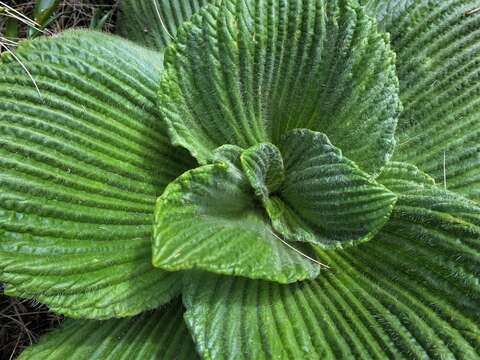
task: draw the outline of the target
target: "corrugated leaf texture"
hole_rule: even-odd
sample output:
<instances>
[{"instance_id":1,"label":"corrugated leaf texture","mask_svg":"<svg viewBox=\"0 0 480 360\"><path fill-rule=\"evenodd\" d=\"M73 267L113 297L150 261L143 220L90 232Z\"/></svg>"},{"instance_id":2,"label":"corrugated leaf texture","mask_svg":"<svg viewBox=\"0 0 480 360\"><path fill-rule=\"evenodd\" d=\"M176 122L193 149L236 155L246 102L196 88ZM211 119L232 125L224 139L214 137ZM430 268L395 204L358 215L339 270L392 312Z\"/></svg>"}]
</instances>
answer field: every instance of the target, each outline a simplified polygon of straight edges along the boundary
<instances>
[{"instance_id":1,"label":"corrugated leaf texture","mask_svg":"<svg viewBox=\"0 0 480 360\"><path fill-rule=\"evenodd\" d=\"M480 18L479 13L470 12L480 6L477 0L439 0L429 1L393 0L387 1L369 0L370 13L378 18L380 28L391 34L391 44L397 55L397 72L400 82L400 94L404 109L399 120L399 128L397 132L398 145L395 151L395 159L409 162L416 165L433 176L439 183L443 183L450 190L461 193L478 202L480 198L480 54Z\"/></svg>"},{"instance_id":2,"label":"corrugated leaf texture","mask_svg":"<svg viewBox=\"0 0 480 360\"><path fill-rule=\"evenodd\" d=\"M295 251L275 235L266 215L255 202L255 197L246 177L231 163L219 162L212 165L206 165L187 172L170 184L158 200L155 215L155 224L153 250L153 264L163 269L171 271L198 269L235 276L242 276L255 279L263 279L285 283L316 277L319 272L319 265Z\"/></svg>"},{"instance_id":3,"label":"corrugated leaf texture","mask_svg":"<svg viewBox=\"0 0 480 360\"><path fill-rule=\"evenodd\" d=\"M371 358L428 359L439 358L476 359L480 350L478 303L480 299L478 281L480 274L480 208L470 201L457 195L439 190L423 182L424 175L410 166L396 164L382 180L386 183L395 183L399 199L391 222L370 242L342 251L319 251L320 260L331 267L315 280L289 285L197 273L187 280L183 298L187 308L186 320L203 357L207 359L336 359Z\"/></svg>"},{"instance_id":4,"label":"corrugated leaf texture","mask_svg":"<svg viewBox=\"0 0 480 360\"><path fill-rule=\"evenodd\" d=\"M342 247L370 240L389 219L397 197L382 185L373 180L371 176L360 170L354 162L344 156L341 150L333 146L325 134L304 129L297 129L286 133L282 139L280 147L283 156L285 168L285 180L277 194L271 198L271 203L266 204L274 228L290 240L305 241L327 248Z\"/></svg>"},{"instance_id":5,"label":"corrugated leaf texture","mask_svg":"<svg viewBox=\"0 0 480 360\"><path fill-rule=\"evenodd\" d=\"M186 326L181 320L181 304L134 318L97 322L73 320L23 355L28 358L196 358L193 348L205 359L478 359L480 352L480 30L479 4L473 0L319 0L129 1L123 1L119 33L160 52L146 50L116 37L87 32L70 32L54 38L22 43L16 53L26 68L7 55L0 66L0 278L10 294L35 298L72 317L104 318L133 315L164 303L183 290ZM355 235L355 246L328 250L316 235ZM317 260L328 267L320 275Z\"/></svg>"},{"instance_id":6,"label":"corrugated leaf texture","mask_svg":"<svg viewBox=\"0 0 480 360\"><path fill-rule=\"evenodd\" d=\"M87 31L74 31L51 38L25 42L14 52L30 74L11 56L4 57L0 69L0 210L0 281L6 284L6 294L36 299L49 305L52 310L74 317L103 318L132 315L159 305L178 292L178 275L154 269L151 264L151 238L154 206L165 185L194 164L185 151L171 146L156 106L156 91L162 66L159 56L120 38Z\"/></svg>"},{"instance_id":7,"label":"corrugated leaf texture","mask_svg":"<svg viewBox=\"0 0 480 360\"><path fill-rule=\"evenodd\" d=\"M367 172L378 173L391 154L394 146L394 133L399 110L398 87L394 63L395 57L388 44L388 37L377 32L374 22L359 8L346 1L325 2L316 0L272 2L268 1L243 1L227 0L215 5L206 5L178 30L176 41L169 46L165 54L165 70L160 91L160 108L168 123L172 141L187 148L199 162L206 163L214 149L227 143L246 148L262 142L277 143L286 131L296 128L306 128L326 133L334 145L342 149L345 154Z\"/></svg>"},{"instance_id":8,"label":"corrugated leaf texture","mask_svg":"<svg viewBox=\"0 0 480 360\"><path fill-rule=\"evenodd\" d=\"M117 32L124 37L150 48L162 51L166 46L175 37L178 27L184 22L189 20L192 15L205 5L215 0L121 0L119 6L119 10L117 24Z\"/></svg>"},{"instance_id":9,"label":"corrugated leaf texture","mask_svg":"<svg viewBox=\"0 0 480 360\"><path fill-rule=\"evenodd\" d=\"M82 320L67 320L61 327L42 338L39 343L25 350L18 359L22 360L61 360L68 359L91 360L166 359L193 360L198 358L190 335L183 321L182 314L184 310L179 302L175 302L166 307L131 318L102 321Z\"/></svg>"}]
</instances>

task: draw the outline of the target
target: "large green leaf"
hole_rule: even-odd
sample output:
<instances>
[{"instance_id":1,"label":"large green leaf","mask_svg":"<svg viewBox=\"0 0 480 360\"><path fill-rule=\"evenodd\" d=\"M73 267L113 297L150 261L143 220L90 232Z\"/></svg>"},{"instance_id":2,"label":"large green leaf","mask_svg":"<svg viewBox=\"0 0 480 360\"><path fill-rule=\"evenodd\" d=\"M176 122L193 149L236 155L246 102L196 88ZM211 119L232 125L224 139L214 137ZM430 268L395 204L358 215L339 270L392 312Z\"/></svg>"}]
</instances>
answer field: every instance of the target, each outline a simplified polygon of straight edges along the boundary
<instances>
[{"instance_id":1,"label":"large green leaf","mask_svg":"<svg viewBox=\"0 0 480 360\"><path fill-rule=\"evenodd\" d=\"M265 0L225 0L218 6L208 4L179 29L176 40L167 50L165 56L165 69L160 92L160 107L169 125L173 142L187 148L201 163L205 163L215 148L224 144L231 144L246 148L261 142L277 143L285 132L294 128L306 128L325 132L334 144L366 171L376 173L390 156L394 145L394 134L399 107L397 78L395 74L394 53L389 49L387 36L378 33L374 22L348 0L282 0L273 2Z\"/></svg>"},{"instance_id":2,"label":"large green leaf","mask_svg":"<svg viewBox=\"0 0 480 360\"><path fill-rule=\"evenodd\" d=\"M400 196L391 222L370 242L342 251L319 251L321 260L331 266L329 270L315 280L286 285L260 281L198 273L185 279L184 302L187 308L185 318L200 352L206 359L383 359L387 358L410 359L431 359L436 358L477 359L480 349L480 313L477 308L480 300L480 207L463 198L420 182L421 173L417 171L404 171L404 186L399 186L398 178L396 189ZM396 164L391 173L400 174L399 168L409 167ZM383 180L388 182L385 173Z\"/></svg>"},{"instance_id":3,"label":"large green leaf","mask_svg":"<svg viewBox=\"0 0 480 360\"><path fill-rule=\"evenodd\" d=\"M382 185L371 179L369 175L360 170L355 163L343 156L341 151L332 145L324 134L303 129L289 131L281 140L280 147L285 168L285 180L277 194L267 206L274 228L290 240L307 241L326 247L340 247L354 243L370 240L388 220L396 200L396 196Z\"/></svg>"},{"instance_id":4,"label":"large green leaf","mask_svg":"<svg viewBox=\"0 0 480 360\"><path fill-rule=\"evenodd\" d=\"M461 193L475 200L480 201L480 13L468 12L479 7L479 0L369 0L371 13L377 16L381 28L390 33L392 45L397 54L397 71L400 82L400 93L404 110L399 120L398 145L395 152L397 160L410 162L435 177L438 183L443 183L450 190Z\"/></svg>"},{"instance_id":5,"label":"large green leaf","mask_svg":"<svg viewBox=\"0 0 480 360\"><path fill-rule=\"evenodd\" d=\"M117 24L117 32L121 35L133 41L151 48L159 50L163 50L168 43L173 39L179 26L185 21L189 20L193 13L197 12L204 4L215 0L120 0Z\"/></svg>"},{"instance_id":6,"label":"large green leaf","mask_svg":"<svg viewBox=\"0 0 480 360\"><path fill-rule=\"evenodd\" d=\"M285 283L316 277L319 271L318 265L310 259L302 255L274 234L267 217L255 202L255 197L245 176L231 162L219 162L212 165L208 165L186 172L168 186L158 200L155 215L154 243L153 248L153 264L165 270L174 271L190 269L200 269L222 274L238 275L256 279L265 279Z\"/></svg>"},{"instance_id":7,"label":"large green leaf","mask_svg":"<svg viewBox=\"0 0 480 360\"><path fill-rule=\"evenodd\" d=\"M84 360L149 359L153 360L162 359L192 360L198 358L195 348L182 317L183 308L176 302L167 307L135 317L126 319L114 319L106 321L78 320L67 320L60 329L55 330L40 339L39 343L26 349L18 359L22 360L63 360L67 359Z\"/></svg>"},{"instance_id":8,"label":"large green leaf","mask_svg":"<svg viewBox=\"0 0 480 360\"><path fill-rule=\"evenodd\" d=\"M178 276L151 267L151 241L153 214L156 197L160 195L167 183L192 166L192 161L185 151L171 147L156 107L156 90L162 66L158 55L119 38L95 32L75 31L53 37L23 42L15 52L15 56L3 56L0 70L0 281L6 283L6 294L36 299L49 305L52 310L74 317L102 318L133 315L169 300L178 290Z\"/></svg>"}]
</instances>

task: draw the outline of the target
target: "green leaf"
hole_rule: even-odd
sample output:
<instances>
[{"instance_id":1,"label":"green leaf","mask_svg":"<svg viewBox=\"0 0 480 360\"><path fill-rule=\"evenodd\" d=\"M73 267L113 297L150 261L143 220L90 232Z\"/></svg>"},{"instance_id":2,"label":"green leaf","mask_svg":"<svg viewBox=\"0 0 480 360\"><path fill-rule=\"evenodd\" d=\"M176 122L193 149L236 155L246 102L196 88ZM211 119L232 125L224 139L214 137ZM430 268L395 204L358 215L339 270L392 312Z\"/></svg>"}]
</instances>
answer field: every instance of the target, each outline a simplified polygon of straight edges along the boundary
<instances>
[{"instance_id":1,"label":"green leaf","mask_svg":"<svg viewBox=\"0 0 480 360\"><path fill-rule=\"evenodd\" d=\"M62 360L66 359L87 360L140 359L183 359L187 360L198 359L195 348L182 317L183 310L180 303L176 302L167 307L135 317L126 319L114 319L106 321L78 320L67 320L60 329L55 330L40 339L39 343L26 349L18 359L22 360Z\"/></svg>"},{"instance_id":2,"label":"green leaf","mask_svg":"<svg viewBox=\"0 0 480 360\"><path fill-rule=\"evenodd\" d=\"M0 218L0 281L6 284L6 294L36 299L49 305L52 310L73 317L102 318L129 316L162 304L179 292L178 276L153 268L151 264L151 243L154 203L167 183L192 166L193 162L186 152L171 146L156 107L156 90L162 66L158 55L117 37L89 31L70 31L54 37L23 42L15 52L17 58L4 55L0 70Z\"/></svg>"},{"instance_id":3,"label":"green leaf","mask_svg":"<svg viewBox=\"0 0 480 360\"><path fill-rule=\"evenodd\" d=\"M244 173L254 190L257 196L265 202L268 198L269 194L273 193L279 189L283 183L285 176L282 156L278 148L272 144L267 143L263 143L254 146L244 151L241 155L241 162Z\"/></svg>"},{"instance_id":4,"label":"green leaf","mask_svg":"<svg viewBox=\"0 0 480 360\"><path fill-rule=\"evenodd\" d=\"M379 184L358 168L355 163L343 156L340 150L333 146L324 134L303 129L296 129L286 134L281 141L280 149L282 153L285 167L285 180L278 194L267 207L275 229L284 235L286 239L311 242L324 247L339 247L369 240L377 233L388 220L396 200L396 196L382 185Z\"/></svg>"},{"instance_id":5,"label":"green leaf","mask_svg":"<svg viewBox=\"0 0 480 360\"><path fill-rule=\"evenodd\" d=\"M43 27L58 7L60 0L36 0L35 4L34 13L34 19L36 23Z\"/></svg>"},{"instance_id":6,"label":"green leaf","mask_svg":"<svg viewBox=\"0 0 480 360\"><path fill-rule=\"evenodd\" d=\"M395 151L395 160L412 163L433 176L439 184L443 184L450 190L463 194L476 201L480 201L480 74L479 69L480 49L480 14L468 12L479 7L478 0L391 0L387 1L371 0L372 13L379 19L380 27L391 34L392 46L397 54L397 71L400 82L400 94L404 109L399 120L398 137L398 145Z\"/></svg>"},{"instance_id":7,"label":"green leaf","mask_svg":"<svg viewBox=\"0 0 480 360\"><path fill-rule=\"evenodd\" d=\"M395 193L402 193L411 190L416 191L420 188L430 188L435 185L435 180L427 174L423 172L413 165L407 163L397 162L389 162L384 168L381 174L376 180L387 187L387 188Z\"/></svg>"},{"instance_id":8,"label":"green leaf","mask_svg":"<svg viewBox=\"0 0 480 360\"><path fill-rule=\"evenodd\" d=\"M174 271L192 269L200 269L222 274L243 276L256 279L265 279L285 283L316 277L319 271L317 264L292 249L288 244L281 241L274 233L265 215L256 203L248 182L239 169L226 162L211 164L187 172L168 185L163 194L158 200L155 215L155 222L153 252L153 265L165 270Z\"/></svg>"},{"instance_id":9,"label":"green leaf","mask_svg":"<svg viewBox=\"0 0 480 360\"><path fill-rule=\"evenodd\" d=\"M242 168L241 160L241 155L244 150L238 146L226 144L221 146L214 151L211 157L208 162L212 164L218 162L227 162L232 166L238 169Z\"/></svg>"},{"instance_id":10,"label":"green leaf","mask_svg":"<svg viewBox=\"0 0 480 360\"><path fill-rule=\"evenodd\" d=\"M430 359L437 358L476 359L480 350L480 313L477 308L480 301L480 208L462 197L431 187L419 185L416 191L408 191L400 197L391 222L370 242L341 251L319 251L320 259L331 268L315 280L286 285L208 274L192 274L185 279L184 303L187 308L185 319L203 359L383 359L388 358L411 359Z\"/></svg>"},{"instance_id":11,"label":"green leaf","mask_svg":"<svg viewBox=\"0 0 480 360\"><path fill-rule=\"evenodd\" d=\"M204 5L215 0L121 0L119 6L117 25L117 32L124 37L150 48L159 50L163 50L168 43L174 38L178 27L184 22L189 20L192 15L196 12Z\"/></svg>"},{"instance_id":12,"label":"green leaf","mask_svg":"<svg viewBox=\"0 0 480 360\"><path fill-rule=\"evenodd\" d=\"M160 108L168 123L173 142L187 148L200 163L206 163L214 149L224 144L231 144L246 148L264 142L276 144L285 132L294 128L306 128L326 133L335 145L367 172L377 173L392 154L397 116L400 108L393 53L388 47L388 37L377 32L375 22L367 16L361 8L353 6L348 0L283 0L274 2L265 0L224 0L220 6L207 5L179 29L176 41L169 46L165 56L165 68L160 93Z\"/></svg>"}]
</instances>

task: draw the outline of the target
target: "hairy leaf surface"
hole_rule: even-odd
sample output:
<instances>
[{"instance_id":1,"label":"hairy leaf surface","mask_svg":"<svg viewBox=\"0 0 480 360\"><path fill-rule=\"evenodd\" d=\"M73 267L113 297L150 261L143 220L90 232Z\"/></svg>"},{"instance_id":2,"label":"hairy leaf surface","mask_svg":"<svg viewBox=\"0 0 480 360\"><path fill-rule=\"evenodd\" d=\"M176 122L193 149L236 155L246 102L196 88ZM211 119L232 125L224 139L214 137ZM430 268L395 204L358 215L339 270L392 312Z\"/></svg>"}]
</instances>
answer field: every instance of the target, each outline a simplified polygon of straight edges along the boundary
<instances>
[{"instance_id":1,"label":"hairy leaf surface","mask_svg":"<svg viewBox=\"0 0 480 360\"><path fill-rule=\"evenodd\" d=\"M283 184L285 177L284 165L282 155L277 147L272 144L266 143L262 143L245 150L241 155L241 162L244 173L248 179L257 196L263 201L267 201L269 194L277 191Z\"/></svg>"},{"instance_id":2,"label":"hairy leaf surface","mask_svg":"<svg viewBox=\"0 0 480 360\"><path fill-rule=\"evenodd\" d=\"M86 360L142 359L168 359L189 360L198 359L195 348L182 317L183 308L180 303L176 302L164 308L135 317L126 319L114 319L106 321L78 320L67 320L62 326L43 337L40 342L24 351L18 359L22 360L63 360L67 359Z\"/></svg>"},{"instance_id":3,"label":"hairy leaf surface","mask_svg":"<svg viewBox=\"0 0 480 360\"><path fill-rule=\"evenodd\" d=\"M280 147L285 167L285 180L277 194L267 206L274 228L290 240L306 241L326 247L339 247L370 240L382 227L388 221L397 197L382 185L373 180L370 176L358 168L356 164L342 155L341 151L330 143L329 139L324 134L303 129L289 131L282 139Z\"/></svg>"},{"instance_id":4,"label":"hairy leaf surface","mask_svg":"<svg viewBox=\"0 0 480 360\"><path fill-rule=\"evenodd\" d=\"M192 159L182 150L171 146L156 106L156 90L162 65L157 53L144 50L125 40L95 32L75 31L51 38L22 43L15 53L29 73L11 56L4 56L0 69L0 236L0 281L6 284L6 294L36 299L49 305L52 310L75 317L102 318L133 315L161 304L178 292L178 276L153 268L150 261L153 212L156 200L168 182L193 165Z\"/></svg>"},{"instance_id":5,"label":"hairy leaf surface","mask_svg":"<svg viewBox=\"0 0 480 360\"><path fill-rule=\"evenodd\" d=\"M469 12L479 7L478 0L391 0L387 1L369 0L370 13L377 17L381 28L390 33L392 46L397 54L397 72L400 82L400 94L404 109L399 120L398 145L395 151L395 159L412 163L433 176L439 184L443 183L450 190L464 194L478 202L480 198L480 21L480 13Z\"/></svg>"},{"instance_id":6,"label":"hairy leaf surface","mask_svg":"<svg viewBox=\"0 0 480 360\"><path fill-rule=\"evenodd\" d=\"M163 51L167 44L172 41L176 34L178 28L182 23L186 21L204 5L215 0L120 0L117 24L117 32L122 36L135 42L153 49Z\"/></svg>"},{"instance_id":7,"label":"hairy leaf surface","mask_svg":"<svg viewBox=\"0 0 480 360\"><path fill-rule=\"evenodd\" d=\"M480 300L480 208L464 198L422 183L417 171L403 171L403 186L396 179L399 199L393 214L393 219L372 241L347 250L327 251L319 250L320 260L331 268L315 280L287 285L197 273L185 282L184 300L187 310L185 317L200 352L204 358L225 359L300 358L304 359L391 358L476 358L480 349L478 304ZM399 173L404 166L397 163L391 173Z\"/></svg>"},{"instance_id":8,"label":"hairy leaf surface","mask_svg":"<svg viewBox=\"0 0 480 360\"><path fill-rule=\"evenodd\" d=\"M203 358L220 359L476 359L480 353L480 15L475 0L123 0L120 5L118 32L156 51L104 34L82 31L22 43L13 55L3 53L0 67L0 281L6 284L6 294L36 299L69 316L102 319L131 316L167 303L183 289L185 311L178 301L142 316L97 322L70 320L21 356L25 359Z\"/></svg>"},{"instance_id":9,"label":"hairy leaf surface","mask_svg":"<svg viewBox=\"0 0 480 360\"><path fill-rule=\"evenodd\" d=\"M392 154L397 115L400 109L393 54L388 47L388 37L377 32L375 23L360 8L351 6L350 1L284 0L278 2L245 0L225 0L219 6L208 4L179 29L176 40L166 51L166 70L162 79L160 108L168 123L173 142L185 147L202 163L207 162L213 150L224 144L231 144L246 148L265 141L276 144L285 132L294 128L306 128L325 132L335 145L367 172L377 173Z\"/></svg>"},{"instance_id":10,"label":"hairy leaf surface","mask_svg":"<svg viewBox=\"0 0 480 360\"><path fill-rule=\"evenodd\" d=\"M255 197L248 181L238 168L227 162L222 162L212 165L207 165L187 172L167 186L166 190L158 200L155 215L155 223L153 253L153 264L163 269L173 271L189 269L200 269L222 274L239 275L256 279L264 279L287 283L317 276L319 269L317 264L295 251L276 236L260 206L255 203Z\"/></svg>"}]
</instances>

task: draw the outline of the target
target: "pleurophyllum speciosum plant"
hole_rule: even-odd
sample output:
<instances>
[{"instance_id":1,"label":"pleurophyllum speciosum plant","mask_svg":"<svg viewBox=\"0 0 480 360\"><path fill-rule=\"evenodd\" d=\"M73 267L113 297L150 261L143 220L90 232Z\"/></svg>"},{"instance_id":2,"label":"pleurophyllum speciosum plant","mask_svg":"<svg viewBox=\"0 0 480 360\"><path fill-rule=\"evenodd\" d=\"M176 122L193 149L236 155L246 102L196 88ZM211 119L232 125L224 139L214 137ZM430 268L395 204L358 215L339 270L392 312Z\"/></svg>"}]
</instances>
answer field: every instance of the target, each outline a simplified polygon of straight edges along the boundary
<instances>
[{"instance_id":1,"label":"pleurophyllum speciosum plant","mask_svg":"<svg viewBox=\"0 0 480 360\"><path fill-rule=\"evenodd\" d=\"M474 0L394 0L388 1L314 0L124 1L119 31L153 50L107 34L74 30L58 36L25 42L4 58L0 70L0 271L7 294L36 299L71 319L23 353L22 359L194 359L361 359L407 358L475 359L480 355L480 318L480 16Z\"/></svg>"}]
</instances>

